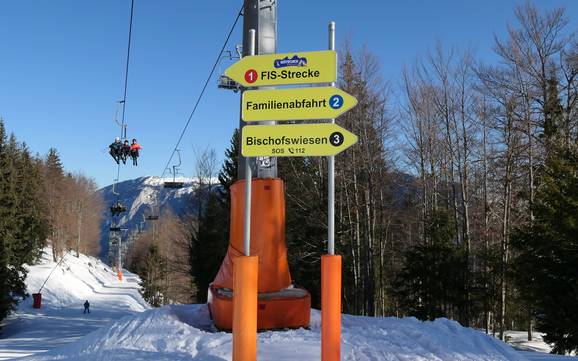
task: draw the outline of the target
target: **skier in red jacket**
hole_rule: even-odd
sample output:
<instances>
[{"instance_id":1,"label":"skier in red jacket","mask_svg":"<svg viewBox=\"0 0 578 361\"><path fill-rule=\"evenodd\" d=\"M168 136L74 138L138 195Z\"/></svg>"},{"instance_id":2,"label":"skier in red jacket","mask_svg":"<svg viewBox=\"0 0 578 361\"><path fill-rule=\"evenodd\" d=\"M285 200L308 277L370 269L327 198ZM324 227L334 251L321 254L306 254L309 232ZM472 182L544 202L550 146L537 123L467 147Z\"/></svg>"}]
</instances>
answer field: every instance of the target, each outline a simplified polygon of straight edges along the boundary
<instances>
[{"instance_id":1,"label":"skier in red jacket","mask_svg":"<svg viewBox=\"0 0 578 361\"><path fill-rule=\"evenodd\" d=\"M139 156L139 150L143 148L138 144L136 139L134 137L132 140L132 143L130 147L130 155L133 161L133 165L135 166L139 165L137 163L137 160Z\"/></svg>"}]
</instances>

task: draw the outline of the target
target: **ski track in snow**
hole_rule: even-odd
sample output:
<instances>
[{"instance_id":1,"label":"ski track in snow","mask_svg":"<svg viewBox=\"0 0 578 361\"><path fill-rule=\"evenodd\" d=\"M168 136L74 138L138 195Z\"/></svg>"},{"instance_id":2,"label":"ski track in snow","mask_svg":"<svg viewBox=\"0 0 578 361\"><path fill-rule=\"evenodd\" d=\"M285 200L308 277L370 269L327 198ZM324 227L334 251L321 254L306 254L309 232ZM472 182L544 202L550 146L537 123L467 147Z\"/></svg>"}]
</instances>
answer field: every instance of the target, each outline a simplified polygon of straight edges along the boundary
<instances>
[{"instance_id":1,"label":"ski track in snow","mask_svg":"<svg viewBox=\"0 0 578 361\"><path fill-rule=\"evenodd\" d=\"M123 283L118 281L115 274L108 266L93 258L82 255L78 258L69 253L63 262L53 273L42 291L42 309L33 309L31 296L20 304L18 311L11 315L0 332L0 361L43 352L74 342L89 333L128 315L143 311L149 307L142 299L138 291L138 277L125 271ZM51 249L47 248L40 264L31 267L26 281L29 294L37 292L55 266L52 257ZM83 314L83 303L87 298L91 305L91 314Z\"/></svg>"},{"instance_id":2,"label":"ski track in snow","mask_svg":"<svg viewBox=\"0 0 578 361\"><path fill-rule=\"evenodd\" d=\"M111 269L96 259L81 255L78 259L69 253L61 266L55 271L43 290L43 308L33 310L30 298L21 304L19 310L10 317L0 336L0 360L19 358L20 361L132 361L231 360L232 334L217 331L212 324L206 305L173 305L151 310L138 292L138 276L125 272L124 282L119 282ZM462 327L455 321L440 319L430 322L422 322L414 318L377 318L342 315L342 360L353 361L567 361L578 361L575 357L556 356L532 351L548 351L547 346L539 340L532 343L524 342L522 332L509 334L513 344L524 351L516 351L510 346L477 330ZM290 361L320 360L320 311L312 310L311 329L304 329L258 333L258 360ZM48 248L41 264L31 267L27 283L30 294L37 291L55 265ZM86 298L91 304L91 314L84 315L82 304Z\"/></svg>"}]
</instances>

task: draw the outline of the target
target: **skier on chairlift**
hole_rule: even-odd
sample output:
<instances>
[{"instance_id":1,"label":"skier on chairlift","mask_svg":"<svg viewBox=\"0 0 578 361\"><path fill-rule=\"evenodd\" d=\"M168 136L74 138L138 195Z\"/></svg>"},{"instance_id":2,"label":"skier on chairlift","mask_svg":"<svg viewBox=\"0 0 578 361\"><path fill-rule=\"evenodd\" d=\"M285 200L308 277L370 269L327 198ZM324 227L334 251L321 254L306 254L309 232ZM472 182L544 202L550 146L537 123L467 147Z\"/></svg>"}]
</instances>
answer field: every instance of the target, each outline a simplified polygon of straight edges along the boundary
<instances>
[{"instance_id":1,"label":"skier on chairlift","mask_svg":"<svg viewBox=\"0 0 578 361\"><path fill-rule=\"evenodd\" d=\"M126 207L121 203L120 202L116 202L110 207L112 215L113 216L117 216L121 213L126 211Z\"/></svg>"},{"instance_id":2,"label":"skier on chairlift","mask_svg":"<svg viewBox=\"0 0 578 361\"><path fill-rule=\"evenodd\" d=\"M116 137L113 143L109 145L109 153L113 158L116 162L118 165L121 158L122 150L122 144L119 137Z\"/></svg>"},{"instance_id":3,"label":"skier on chairlift","mask_svg":"<svg viewBox=\"0 0 578 361\"><path fill-rule=\"evenodd\" d=\"M139 150L143 148L138 144L136 139L134 137L132 140L132 143L130 147L130 155L133 161L133 166L137 166L137 160L139 156Z\"/></svg>"},{"instance_id":4,"label":"skier on chairlift","mask_svg":"<svg viewBox=\"0 0 578 361\"><path fill-rule=\"evenodd\" d=\"M125 163L126 165L126 161L129 156L130 156L131 148L131 147L128 140L125 139L123 146L122 144L121 153L121 159L124 165Z\"/></svg>"}]
</instances>

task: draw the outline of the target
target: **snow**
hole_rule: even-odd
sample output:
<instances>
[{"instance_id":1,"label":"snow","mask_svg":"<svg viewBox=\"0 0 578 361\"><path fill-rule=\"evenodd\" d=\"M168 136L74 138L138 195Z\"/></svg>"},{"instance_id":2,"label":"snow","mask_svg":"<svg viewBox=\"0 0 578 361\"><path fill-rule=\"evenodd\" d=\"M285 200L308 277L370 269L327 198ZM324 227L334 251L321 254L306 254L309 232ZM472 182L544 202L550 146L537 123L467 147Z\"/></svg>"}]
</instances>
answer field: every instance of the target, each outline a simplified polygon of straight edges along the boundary
<instances>
[{"instance_id":1,"label":"snow","mask_svg":"<svg viewBox=\"0 0 578 361\"><path fill-rule=\"evenodd\" d=\"M30 361L61 360L98 360L103 361L140 359L144 360L231 360L231 334L218 332L213 329L206 305L164 306L163 308L146 311L133 317L128 317L100 330L69 346L24 360ZM478 331L464 328L455 322L444 319L424 323L412 318L374 318L343 315L343 360L388 360L405 361L438 360L513 360L526 360L509 346ZM258 359L282 361L297 360L320 360L320 313L313 309L311 330L305 329L260 333L258 337Z\"/></svg>"},{"instance_id":2,"label":"snow","mask_svg":"<svg viewBox=\"0 0 578 361\"><path fill-rule=\"evenodd\" d=\"M21 304L17 312L10 316L5 327L1 330L0 347L0 360L39 353L76 341L89 333L125 316L141 312L150 308L138 293L138 276L124 271L125 279L122 283L116 278L116 274L106 265L94 258L81 255L78 259L72 254L67 254L63 262L54 270L56 263L52 261L52 253L50 248L46 248L39 264L28 267L29 271L26 282L29 294L37 292L54 268L53 272L42 291L42 309L33 309L31 296ZM83 315L83 302L89 300L91 307L91 314Z\"/></svg>"},{"instance_id":3,"label":"snow","mask_svg":"<svg viewBox=\"0 0 578 361\"><path fill-rule=\"evenodd\" d=\"M577 357L553 355L548 354L553 348L542 340L543 334L539 332L533 332L533 341L527 341L527 331L507 331L506 336L509 343L530 361L578 361Z\"/></svg>"},{"instance_id":4,"label":"snow","mask_svg":"<svg viewBox=\"0 0 578 361\"><path fill-rule=\"evenodd\" d=\"M509 344L510 344L515 348L519 350L536 352L547 353L551 352L552 347L542 340L543 334L537 332L533 332L533 340L528 342L527 337L527 331L508 331L506 334L506 338Z\"/></svg>"},{"instance_id":5,"label":"snow","mask_svg":"<svg viewBox=\"0 0 578 361\"><path fill-rule=\"evenodd\" d=\"M56 269L43 290L43 308L38 310L31 308L31 299L24 302L15 315L10 318L0 340L0 360L21 357L21 361L77 360L96 361L125 361L202 360L211 361L231 359L232 339L231 334L217 331L211 323L207 305L173 305L152 309L143 300L138 291L138 276L125 273L125 280L119 282L110 268L92 257L67 255L64 263ZM460 326L457 322L444 319L424 323L414 318L378 318L342 315L342 360L362 361L377 360L394 361L530 361L575 360L577 358L559 357L541 353L516 351L510 346L480 331ZM320 312L312 309L310 329L303 329L258 333L258 359L279 361L298 360L320 360ZM31 267L27 282L30 292L36 292L55 265L48 250L41 264ZM82 314L82 304L86 298L91 302L91 314ZM511 338L518 348L523 342L521 336L512 334ZM534 350L542 347L537 340Z\"/></svg>"}]
</instances>

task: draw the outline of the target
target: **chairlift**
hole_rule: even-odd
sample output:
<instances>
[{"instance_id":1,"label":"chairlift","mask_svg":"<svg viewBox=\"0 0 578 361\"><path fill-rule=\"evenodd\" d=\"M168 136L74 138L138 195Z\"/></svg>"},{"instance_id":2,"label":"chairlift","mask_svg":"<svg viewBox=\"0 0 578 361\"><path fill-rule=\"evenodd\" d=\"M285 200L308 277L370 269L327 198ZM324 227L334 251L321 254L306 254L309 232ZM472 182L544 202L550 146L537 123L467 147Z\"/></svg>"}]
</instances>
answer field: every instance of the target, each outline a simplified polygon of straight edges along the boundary
<instances>
[{"instance_id":1,"label":"chairlift","mask_svg":"<svg viewBox=\"0 0 578 361\"><path fill-rule=\"evenodd\" d=\"M121 228L120 227L112 226L109 229L110 232L121 232Z\"/></svg>"},{"instance_id":2,"label":"chairlift","mask_svg":"<svg viewBox=\"0 0 578 361\"><path fill-rule=\"evenodd\" d=\"M121 132L120 137L116 137L113 143L109 145L109 153L118 165L121 161L125 162L124 152L123 141L127 141L127 124L123 122L119 121L119 114L124 106L124 100L122 100L117 102L117 107L115 115L114 120L119 127Z\"/></svg>"},{"instance_id":3,"label":"chairlift","mask_svg":"<svg viewBox=\"0 0 578 361\"><path fill-rule=\"evenodd\" d=\"M237 92L241 89L241 85L232 79L224 75L220 75L217 81L217 87L221 89L234 90L232 91ZM234 56L230 50L224 50L219 61L219 65L222 59L227 59L231 60L236 59L241 59L241 52L240 47L238 44L236 47L237 56Z\"/></svg>"},{"instance_id":4,"label":"chairlift","mask_svg":"<svg viewBox=\"0 0 578 361\"><path fill-rule=\"evenodd\" d=\"M152 199L152 203L150 204L149 205L150 212L146 215L146 218L143 214L143 222L147 220L158 220L159 218L157 208L158 210L158 201L156 192L154 193L149 195L149 198Z\"/></svg>"},{"instance_id":5,"label":"chairlift","mask_svg":"<svg viewBox=\"0 0 578 361\"><path fill-rule=\"evenodd\" d=\"M172 172L170 168L167 168L168 172L172 174L173 178L172 181L164 181L164 188L171 189L179 189L183 187L184 185L184 181L177 181L176 178L177 174L181 174L184 178L183 174L179 172L179 168L181 165L181 159L180 150L176 150L178 157L178 164L172 166Z\"/></svg>"},{"instance_id":6,"label":"chairlift","mask_svg":"<svg viewBox=\"0 0 578 361\"><path fill-rule=\"evenodd\" d=\"M217 81L217 87L221 89L233 90L234 92L238 92L241 87L241 85L232 79L224 75L220 75Z\"/></svg>"},{"instance_id":7,"label":"chairlift","mask_svg":"<svg viewBox=\"0 0 578 361\"><path fill-rule=\"evenodd\" d=\"M121 213L126 212L127 208L121 203L119 202L115 202L110 208L111 212L113 217L116 216L120 215Z\"/></svg>"}]
</instances>

